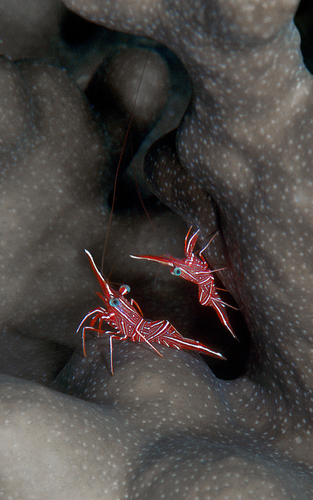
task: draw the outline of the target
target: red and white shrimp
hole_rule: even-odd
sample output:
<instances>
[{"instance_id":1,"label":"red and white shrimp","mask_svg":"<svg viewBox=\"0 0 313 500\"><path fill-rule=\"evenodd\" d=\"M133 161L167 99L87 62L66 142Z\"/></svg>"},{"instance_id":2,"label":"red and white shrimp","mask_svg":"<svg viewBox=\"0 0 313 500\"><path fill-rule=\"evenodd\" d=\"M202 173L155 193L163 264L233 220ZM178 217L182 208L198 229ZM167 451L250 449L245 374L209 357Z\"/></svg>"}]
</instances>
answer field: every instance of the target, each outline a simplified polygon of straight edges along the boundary
<instances>
[{"instance_id":1,"label":"red and white shrimp","mask_svg":"<svg viewBox=\"0 0 313 500\"><path fill-rule=\"evenodd\" d=\"M152 261L167 265L173 268L171 274L181 277L198 285L198 297L201 305L213 307L222 323L229 331L234 338L237 338L230 324L225 307L230 306L221 299L217 291L213 273L224 270L226 268L211 270L203 255L204 250L210 245L217 233L214 234L208 243L199 253L199 257L193 253L194 248L196 244L200 230L198 230L190 236L192 227L190 227L185 238L185 242L184 251L186 258L181 259L173 257L168 254L162 256L140 255L131 255L132 258Z\"/></svg>"},{"instance_id":2,"label":"red and white shrimp","mask_svg":"<svg viewBox=\"0 0 313 500\"><path fill-rule=\"evenodd\" d=\"M82 327L82 344L84 356L86 356L85 340L87 331L94 332L99 337L105 334L109 335L110 341L110 368L112 376L113 374L113 338L121 341L128 340L135 342L144 342L150 346L159 356L163 357L159 351L151 343L156 343L180 350L191 350L220 359L226 358L220 353L211 349L203 344L195 340L185 338L166 320L154 321L144 318L141 310L139 306L133 299L128 300L124 297L131 289L126 285L122 285L117 292L111 287L98 270L90 253L85 249L93 271L97 278L102 290L102 294L97 292L95 293L104 301L104 307L98 307L87 314L83 319L77 329L77 333ZM114 328L114 331L103 329L103 322ZM88 318L91 318L90 325L82 326Z\"/></svg>"}]
</instances>

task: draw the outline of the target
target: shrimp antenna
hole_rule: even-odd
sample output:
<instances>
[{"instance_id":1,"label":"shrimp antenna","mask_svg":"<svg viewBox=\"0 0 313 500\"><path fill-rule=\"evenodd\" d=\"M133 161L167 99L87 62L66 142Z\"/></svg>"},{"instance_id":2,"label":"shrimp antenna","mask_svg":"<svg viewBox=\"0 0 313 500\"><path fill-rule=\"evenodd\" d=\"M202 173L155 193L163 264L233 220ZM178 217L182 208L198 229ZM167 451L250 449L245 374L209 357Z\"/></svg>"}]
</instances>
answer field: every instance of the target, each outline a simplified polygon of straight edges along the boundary
<instances>
[{"instance_id":1,"label":"shrimp antenna","mask_svg":"<svg viewBox=\"0 0 313 500\"><path fill-rule=\"evenodd\" d=\"M150 51L148 51L146 57L141 76L139 81L137 90L134 101L132 106L130 118L127 130L125 136L117 168L115 178L113 190L112 202L112 206L109 219L103 251L102 255L101 268L102 273L104 265L104 260L107 247L109 234L113 216L113 211L116 197L117 183L118 176L127 140L128 139L136 105L139 92L143 77L145 69L147 64Z\"/></svg>"}]
</instances>

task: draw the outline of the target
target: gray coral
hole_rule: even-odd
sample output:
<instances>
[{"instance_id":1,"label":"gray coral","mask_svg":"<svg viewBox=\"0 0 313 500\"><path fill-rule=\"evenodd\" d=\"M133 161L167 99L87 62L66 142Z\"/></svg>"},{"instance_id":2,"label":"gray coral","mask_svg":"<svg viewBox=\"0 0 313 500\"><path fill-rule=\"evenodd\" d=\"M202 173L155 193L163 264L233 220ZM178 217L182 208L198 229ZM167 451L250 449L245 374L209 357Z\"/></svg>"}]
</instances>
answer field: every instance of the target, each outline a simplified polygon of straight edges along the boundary
<instances>
[{"instance_id":1,"label":"gray coral","mask_svg":"<svg viewBox=\"0 0 313 500\"><path fill-rule=\"evenodd\" d=\"M139 498L284 498L308 499L312 497L312 382L311 378L312 286L311 242L312 238L312 78L302 63L297 32L292 21L298 2L221 1L209 2L135 2L95 0L67 0L66 5L90 20L129 33L149 36L173 49L185 65L193 85L193 99L176 134L167 135L150 149L145 169L157 194L189 223L199 227L204 238L219 224L222 237L209 256L212 262L228 261L228 268L223 279L235 295L251 330L252 346L247 374L231 381L218 380L198 356L162 348L163 360L141 345L121 344L114 347L115 374L112 379L107 369L108 339L87 340L87 358L81 356L80 346L51 385L51 381L70 351L58 356L56 346L79 346L75 328L92 303L94 284L82 252L86 246L99 258L110 211L101 202L98 175L106 158L104 144L86 102L63 70L36 63L1 60L2 129L1 174L2 193L1 310L2 332L1 433L4 450L1 461L1 493L8 498ZM142 253L149 225L138 216L135 226L123 217L114 219L115 240L107 251L123 265L127 253ZM162 278L160 296L151 294L145 267L136 285L144 285L147 308L150 300L175 311L189 330L194 316L182 304L192 305L192 296L182 299L168 278ZM166 235L160 244L152 235L145 252L179 251L185 230L172 215L154 217ZM117 274L132 279L141 272L127 263ZM55 1L56 17L59 24L60 4Z\"/></svg>"}]
</instances>

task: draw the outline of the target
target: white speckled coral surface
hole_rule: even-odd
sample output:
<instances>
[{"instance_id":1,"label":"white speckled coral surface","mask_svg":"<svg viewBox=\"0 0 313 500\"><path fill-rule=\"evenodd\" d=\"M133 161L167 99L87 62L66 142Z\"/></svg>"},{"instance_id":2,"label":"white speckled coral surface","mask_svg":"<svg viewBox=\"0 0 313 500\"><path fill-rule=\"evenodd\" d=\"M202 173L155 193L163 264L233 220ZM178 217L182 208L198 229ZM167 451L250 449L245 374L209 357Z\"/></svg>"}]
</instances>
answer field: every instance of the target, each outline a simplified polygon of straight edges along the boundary
<instances>
[{"instance_id":1,"label":"white speckled coral surface","mask_svg":"<svg viewBox=\"0 0 313 500\"><path fill-rule=\"evenodd\" d=\"M171 132L151 147L146 162L146 175L158 196L181 215L186 222L200 228L204 240L215 226L210 196L214 201L225 249L224 256L211 253L211 261L228 263L223 279L240 304L252 336L248 372L236 380L218 380L198 355L161 348L163 360L141 345L122 343L114 347L114 378L108 372L108 339L87 340L87 358L78 349L51 384L53 360L57 357L55 345L73 347L78 343L75 328L92 303L93 277L84 259L83 246L94 252L98 263L109 211L101 206L97 174L106 157L103 141L84 98L62 70L28 62L17 64L1 59L2 128L1 133L1 282L2 370L0 394L1 474L0 492L5 499L184 499L196 500L311 499L313 495L312 415L313 411L312 346L312 129L312 77L302 64L299 36L292 21L298 2L294 0L263 2L256 0L185 1L67 0L65 5L87 19L110 28L155 39L171 48L185 65L193 86L192 102L176 134ZM162 242L146 241L148 223L138 219L134 227L127 218L114 219L115 242L108 248L115 260L126 260L126 254L176 252L181 248L185 230L172 215L160 220L165 234ZM189 331L194 317L180 300L169 277L162 280L168 309L177 309ZM125 265L125 272L129 279L139 273L140 263ZM50 22L59 23L60 2L48 2L55 10ZM146 284L154 270L146 266L141 284ZM42 351L52 354L41 359Z\"/></svg>"}]
</instances>

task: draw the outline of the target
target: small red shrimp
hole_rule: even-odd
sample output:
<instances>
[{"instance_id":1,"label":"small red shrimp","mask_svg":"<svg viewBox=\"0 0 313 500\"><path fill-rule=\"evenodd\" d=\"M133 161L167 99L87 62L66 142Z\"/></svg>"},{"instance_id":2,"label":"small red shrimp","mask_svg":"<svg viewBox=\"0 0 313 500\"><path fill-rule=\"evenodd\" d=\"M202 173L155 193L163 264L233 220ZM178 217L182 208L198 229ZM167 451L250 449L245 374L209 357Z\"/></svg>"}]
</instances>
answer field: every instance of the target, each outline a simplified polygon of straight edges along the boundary
<instances>
[{"instance_id":1,"label":"small red shrimp","mask_svg":"<svg viewBox=\"0 0 313 500\"><path fill-rule=\"evenodd\" d=\"M193 253L194 248L196 244L200 230L198 230L190 236L192 227L190 227L185 238L185 242L184 251L186 258L181 259L173 257L168 254L161 256L139 255L129 255L133 258L152 261L167 265L173 268L171 274L181 277L198 285L198 297L201 305L213 307L217 313L220 320L229 331L234 338L238 340L230 324L225 307L227 306L232 307L223 301L218 294L215 284L213 273L224 270L226 268L211 270L203 255L204 250L208 247L215 237L217 233L217 231L212 237L208 243L199 253L199 257Z\"/></svg>"}]
</instances>

